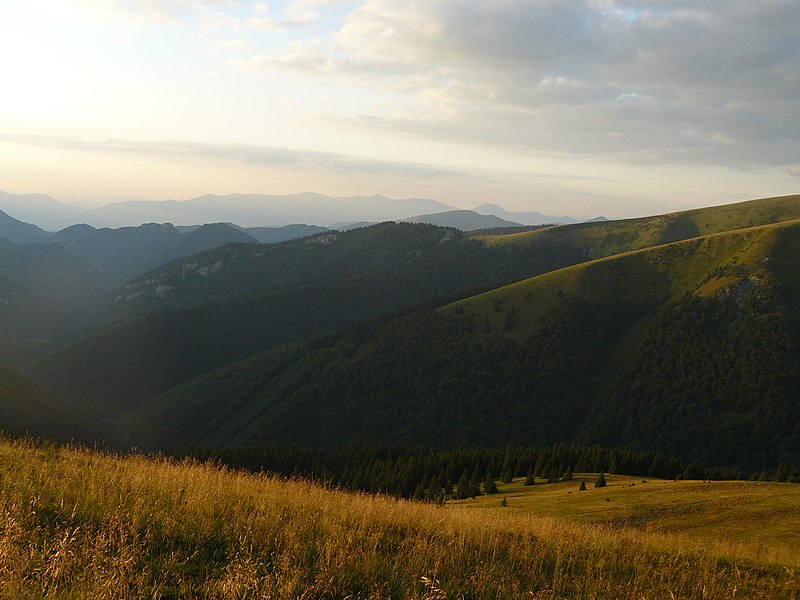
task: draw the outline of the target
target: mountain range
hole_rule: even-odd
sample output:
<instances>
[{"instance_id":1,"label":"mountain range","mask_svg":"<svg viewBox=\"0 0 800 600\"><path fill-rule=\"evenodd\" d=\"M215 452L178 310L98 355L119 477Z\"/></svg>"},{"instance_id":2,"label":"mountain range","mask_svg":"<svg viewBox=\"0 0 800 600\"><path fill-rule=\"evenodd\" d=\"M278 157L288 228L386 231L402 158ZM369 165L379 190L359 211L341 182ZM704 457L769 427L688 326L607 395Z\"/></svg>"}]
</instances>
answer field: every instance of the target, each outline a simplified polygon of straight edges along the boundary
<instances>
[{"instance_id":1,"label":"mountain range","mask_svg":"<svg viewBox=\"0 0 800 600\"><path fill-rule=\"evenodd\" d=\"M0 192L0 209L25 222L34 223L47 231L57 231L75 224L87 224L99 228L135 226L155 222L189 226L194 224L226 222L233 223L245 228L276 228L299 224L306 224L329 228L338 223L373 223L458 210L454 207L431 199L391 199L380 195L372 196L334 197L308 192L293 195L235 194L224 196L207 195L183 201L135 201L115 202L93 209L84 209L59 202L48 196L31 194L16 195ZM504 211L502 215L491 213L514 223L527 224L529 214L538 215L539 220L532 224L565 222L563 218L549 217L535 213L508 213Z\"/></svg>"},{"instance_id":2,"label":"mountain range","mask_svg":"<svg viewBox=\"0 0 800 600\"><path fill-rule=\"evenodd\" d=\"M0 426L81 439L157 450L298 443L331 448L352 444L407 443L440 446L572 443L618 445L747 469L787 462L800 463L800 262L800 196L788 196L636 219L591 222L471 235L453 228L421 223L389 222L343 231L320 231L305 238L264 245L244 230L225 224L188 228L150 225L112 234L85 225L58 233L47 243L0 242L0 318L3 324L1 361L14 369L0 376L0 401L21 403ZM122 260L137 239L164 262L150 269L144 251ZM47 422L24 417L50 410ZM58 432L59 411L68 411Z\"/></svg>"}]
</instances>

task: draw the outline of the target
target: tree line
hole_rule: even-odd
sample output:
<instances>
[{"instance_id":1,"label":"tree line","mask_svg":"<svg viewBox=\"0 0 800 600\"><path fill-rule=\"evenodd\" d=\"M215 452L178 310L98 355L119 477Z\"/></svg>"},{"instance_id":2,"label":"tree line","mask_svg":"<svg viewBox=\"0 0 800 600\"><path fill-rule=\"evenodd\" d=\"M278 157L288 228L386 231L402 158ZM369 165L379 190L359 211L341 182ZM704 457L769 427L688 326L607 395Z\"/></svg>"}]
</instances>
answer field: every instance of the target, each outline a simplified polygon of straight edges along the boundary
<instances>
[{"instance_id":1,"label":"tree line","mask_svg":"<svg viewBox=\"0 0 800 600\"><path fill-rule=\"evenodd\" d=\"M301 477L343 489L433 501L473 497L479 494L497 492L496 481L510 482L515 478L525 478L525 485L538 485L571 479L573 473L606 473L672 479L734 480L743 479L797 483L800 479L800 465L781 464L775 469L745 473L737 469L707 466L697 462L686 463L677 457L645 450L557 444L546 447L467 448L448 450L406 445L380 445L365 447L345 447L328 452L321 449L298 445L241 447L237 448L193 448L183 455L202 460L211 460L232 468L271 473L286 477Z\"/></svg>"}]
</instances>

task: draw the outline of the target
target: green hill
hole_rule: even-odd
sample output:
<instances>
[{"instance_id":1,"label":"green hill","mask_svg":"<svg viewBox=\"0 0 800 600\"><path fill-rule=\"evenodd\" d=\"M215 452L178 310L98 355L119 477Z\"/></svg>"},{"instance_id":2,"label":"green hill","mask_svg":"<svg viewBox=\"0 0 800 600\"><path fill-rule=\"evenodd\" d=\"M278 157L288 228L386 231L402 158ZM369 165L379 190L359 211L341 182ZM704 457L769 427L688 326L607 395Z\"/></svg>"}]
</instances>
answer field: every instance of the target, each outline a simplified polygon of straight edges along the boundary
<instances>
[{"instance_id":1,"label":"green hill","mask_svg":"<svg viewBox=\"0 0 800 600\"><path fill-rule=\"evenodd\" d=\"M642 305L679 299L689 293L702 297L713 296L737 286L752 286L767 294L775 278L779 278L782 286L794 287L792 247L798 220L772 226L762 226L706 236L625 253L580 264L537 276L454 303L442 310L465 316L475 324L474 332L498 331L522 340L540 328L544 317L571 299L597 305L618 301L632 305ZM772 265L774 257L778 265Z\"/></svg>"},{"instance_id":2,"label":"green hill","mask_svg":"<svg viewBox=\"0 0 800 600\"><path fill-rule=\"evenodd\" d=\"M703 237L601 260L547 274L443 307L439 312L425 311L363 325L303 344L279 348L198 378L153 400L123 420L129 441L161 447L193 444L228 445L295 442L328 446L382 442L414 442L441 446L535 444L573 441L628 444L716 464L750 467L800 461L800 370L797 317L800 224L794 222Z\"/></svg>"}]
</instances>

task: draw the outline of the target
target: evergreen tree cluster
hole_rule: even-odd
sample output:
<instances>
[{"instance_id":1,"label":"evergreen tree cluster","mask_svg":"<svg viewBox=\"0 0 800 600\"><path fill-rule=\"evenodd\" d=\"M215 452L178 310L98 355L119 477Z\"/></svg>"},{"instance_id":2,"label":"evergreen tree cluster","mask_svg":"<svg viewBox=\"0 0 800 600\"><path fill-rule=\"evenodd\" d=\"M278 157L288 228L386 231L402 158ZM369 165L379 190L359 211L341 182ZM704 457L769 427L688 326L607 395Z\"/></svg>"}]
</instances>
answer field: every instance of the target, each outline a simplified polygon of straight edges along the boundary
<instances>
[{"instance_id":1,"label":"evergreen tree cluster","mask_svg":"<svg viewBox=\"0 0 800 600\"><path fill-rule=\"evenodd\" d=\"M745 469L796 461L800 455L800 422L797 418L800 395L800 334L795 323L757 303L765 300L733 292L713 298L699 298L691 294L668 306L631 348L589 418L593 428L593 437L606 443L658 448L691 461L695 459L708 463L736 465Z\"/></svg>"},{"instance_id":2,"label":"evergreen tree cluster","mask_svg":"<svg viewBox=\"0 0 800 600\"><path fill-rule=\"evenodd\" d=\"M746 478L739 470L705 467L697 463L685 464L677 457L665 458L659 453L621 448L610 449L599 446L569 446L559 444L548 447L467 448L449 451L415 446L382 446L342 448L333 453L302 446L272 446L240 448L193 449L189 455L202 460L214 460L228 466L258 472L271 472L287 477L302 477L345 489L437 502L449 499L464 499L498 492L493 473L509 472L512 478L526 477L526 486L537 478L550 482L569 480L574 472L597 472L674 479L730 480ZM761 473L762 480L789 481L797 482L800 475L800 466L782 465L770 475L766 470ZM758 473L749 478L759 479Z\"/></svg>"}]
</instances>

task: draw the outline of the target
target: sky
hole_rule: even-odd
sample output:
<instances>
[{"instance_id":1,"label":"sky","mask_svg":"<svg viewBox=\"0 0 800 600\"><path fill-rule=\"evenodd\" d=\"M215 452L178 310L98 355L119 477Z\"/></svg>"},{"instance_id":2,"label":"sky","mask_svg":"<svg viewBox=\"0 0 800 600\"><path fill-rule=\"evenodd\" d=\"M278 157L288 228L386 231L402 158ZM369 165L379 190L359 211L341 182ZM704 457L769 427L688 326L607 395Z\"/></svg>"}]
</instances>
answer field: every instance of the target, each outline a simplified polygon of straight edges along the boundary
<instances>
[{"instance_id":1,"label":"sky","mask_svg":"<svg viewBox=\"0 0 800 600\"><path fill-rule=\"evenodd\" d=\"M11 193L45 193L72 204L94 206L121 199L186 199L204 194L321 192L327 194L433 198L465 209L492 202L511 210L533 210L556 215L627 217L800 192L800 1L794 0L435 0L423 1L349 0L0 0L0 190Z\"/></svg>"}]
</instances>

